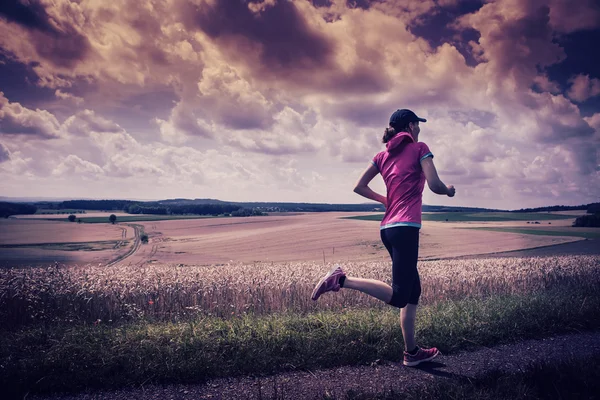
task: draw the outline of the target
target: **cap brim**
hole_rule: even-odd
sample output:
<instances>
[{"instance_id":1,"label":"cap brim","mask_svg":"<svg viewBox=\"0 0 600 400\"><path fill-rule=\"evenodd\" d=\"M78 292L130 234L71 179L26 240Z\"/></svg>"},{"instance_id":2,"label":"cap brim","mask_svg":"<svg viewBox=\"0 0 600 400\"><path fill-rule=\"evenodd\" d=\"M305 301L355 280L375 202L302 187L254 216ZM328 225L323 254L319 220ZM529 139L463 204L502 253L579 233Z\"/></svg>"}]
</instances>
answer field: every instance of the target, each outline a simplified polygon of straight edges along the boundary
<instances>
[{"instance_id":1,"label":"cap brim","mask_svg":"<svg viewBox=\"0 0 600 400\"><path fill-rule=\"evenodd\" d=\"M427 120L426 119L417 117L418 121L423 122L427 122Z\"/></svg>"}]
</instances>

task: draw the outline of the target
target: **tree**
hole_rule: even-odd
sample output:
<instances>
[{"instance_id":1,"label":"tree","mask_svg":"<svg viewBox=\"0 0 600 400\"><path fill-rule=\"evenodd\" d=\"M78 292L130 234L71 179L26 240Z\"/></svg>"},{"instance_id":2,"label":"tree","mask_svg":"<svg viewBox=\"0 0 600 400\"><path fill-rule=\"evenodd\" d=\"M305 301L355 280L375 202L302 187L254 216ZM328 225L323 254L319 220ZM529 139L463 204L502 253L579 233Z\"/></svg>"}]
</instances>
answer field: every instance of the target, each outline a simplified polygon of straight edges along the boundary
<instances>
[{"instance_id":1,"label":"tree","mask_svg":"<svg viewBox=\"0 0 600 400\"><path fill-rule=\"evenodd\" d=\"M573 224L574 227L600 227L600 213L595 213L597 214L588 214L578 217Z\"/></svg>"},{"instance_id":2,"label":"tree","mask_svg":"<svg viewBox=\"0 0 600 400\"><path fill-rule=\"evenodd\" d=\"M115 223L117 219L116 215L112 214L109 217L109 221L113 224Z\"/></svg>"},{"instance_id":3,"label":"tree","mask_svg":"<svg viewBox=\"0 0 600 400\"><path fill-rule=\"evenodd\" d=\"M74 222L76 220L76 216L72 214L68 216L68 220L71 222Z\"/></svg>"}]
</instances>

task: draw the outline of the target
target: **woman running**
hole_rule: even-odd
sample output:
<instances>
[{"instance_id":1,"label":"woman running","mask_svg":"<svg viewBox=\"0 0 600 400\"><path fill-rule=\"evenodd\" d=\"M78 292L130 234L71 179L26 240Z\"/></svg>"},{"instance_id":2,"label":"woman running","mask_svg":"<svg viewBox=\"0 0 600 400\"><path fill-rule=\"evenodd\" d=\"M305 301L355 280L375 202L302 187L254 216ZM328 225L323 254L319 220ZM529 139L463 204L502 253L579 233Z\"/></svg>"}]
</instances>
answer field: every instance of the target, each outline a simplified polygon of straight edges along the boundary
<instances>
[{"instance_id":1,"label":"woman running","mask_svg":"<svg viewBox=\"0 0 600 400\"><path fill-rule=\"evenodd\" d=\"M380 280L356 278L347 276L340 266L336 266L319 281L312 294L312 299L316 300L324 293L331 291L337 292L341 288L358 290L401 309L400 320L405 345L403 365L414 366L437 357L439 353L437 348L424 349L417 346L415 339L415 325L417 305L421 292L420 280L417 267L422 198L425 181L434 193L451 197L455 195L454 186L447 186L440 180L433 162L433 155L426 144L418 141L420 131L419 122L427 122L408 109L399 109L393 113L383 137L387 149L376 155L357 183L354 192L369 199L382 203L386 209L384 217L380 225L380 237L392 259L392 287ZM368 185L379 172L382 176L387 190L387 197L375 192Z\"/></svg>"}]
</instances>

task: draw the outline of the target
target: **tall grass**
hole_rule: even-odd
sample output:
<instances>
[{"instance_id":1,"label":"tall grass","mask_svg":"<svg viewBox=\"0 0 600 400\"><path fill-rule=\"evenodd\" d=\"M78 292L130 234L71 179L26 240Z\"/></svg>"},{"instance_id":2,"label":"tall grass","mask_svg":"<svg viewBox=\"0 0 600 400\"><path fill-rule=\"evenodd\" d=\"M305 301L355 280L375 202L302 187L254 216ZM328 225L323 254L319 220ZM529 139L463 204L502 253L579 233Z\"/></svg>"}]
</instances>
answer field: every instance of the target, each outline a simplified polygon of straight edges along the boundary
<instances>
[{"instance_id":1,"label":"tall grass","mask_svg":"<svg viewBox=\"0 0 600 400\"><path fill-rule=\"evenodd\" d=\"M314 284L330 267L312 263L289 263L285 264L257 264L210 266L148 266L144 267L117 265L110 267L96 266L11 269L0 270L0 315L4 329L16 328L25 324L42 321L67 323L90 322L112 322L142 319L161 321L181 321L200 316L217 316L223 318L248 314L259 315L283 312L307 313L319 310L340 310L346 308L379 308L388 306L363 294L346 289L333 295L324 295L317 303L309 300ZM464 260L423 261L419 266L423 289L421 304L431 304L441 301L466 298L480 298L496 294L517 294L560 286L564 288L596 287L600 282L600 256L564 256L551 258L504 258ZM389 263L372 262L368 263L349 263L344 265L348 275L382 280L390 283L391 267Z\"/></svg>"}]
</instances>

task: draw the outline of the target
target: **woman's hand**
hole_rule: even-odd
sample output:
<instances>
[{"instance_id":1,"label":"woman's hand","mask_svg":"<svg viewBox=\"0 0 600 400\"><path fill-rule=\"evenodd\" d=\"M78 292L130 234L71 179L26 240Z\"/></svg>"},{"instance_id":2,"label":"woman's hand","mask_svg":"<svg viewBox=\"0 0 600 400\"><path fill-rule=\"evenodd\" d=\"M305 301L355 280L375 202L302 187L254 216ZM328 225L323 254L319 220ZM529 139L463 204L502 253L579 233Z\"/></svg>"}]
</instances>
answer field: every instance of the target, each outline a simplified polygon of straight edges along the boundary
<instances>
[{"instance_id":1,"label":"woman's hand","mask_svg":"<svg viewBox=\"0 0 600 400\"><path fill-rule=\"evenodd\" d=\"M455 193L455 189L453 185L449 185L448 187L447 185L448 191L447 196L450 197L454 197Z\"/></svg>"}]
</instances>

